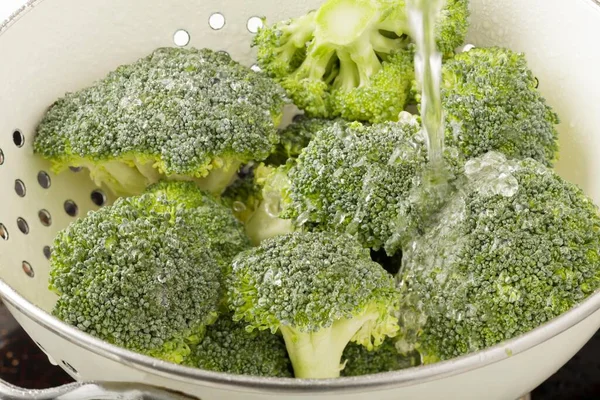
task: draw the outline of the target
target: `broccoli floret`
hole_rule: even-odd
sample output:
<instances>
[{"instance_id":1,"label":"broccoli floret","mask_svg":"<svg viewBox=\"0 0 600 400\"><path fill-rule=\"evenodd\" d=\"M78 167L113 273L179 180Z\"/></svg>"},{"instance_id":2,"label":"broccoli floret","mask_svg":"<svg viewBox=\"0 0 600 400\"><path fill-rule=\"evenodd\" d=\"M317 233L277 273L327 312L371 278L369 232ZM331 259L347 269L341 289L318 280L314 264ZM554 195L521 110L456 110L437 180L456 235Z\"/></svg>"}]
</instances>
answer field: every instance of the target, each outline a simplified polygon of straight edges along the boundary
<instances>
[{"instance_id":1,"label":"broccoli floret","mask_svg":"<svg viewBox=\"0 0 600 400\"><path fill-rule=\"evenodd\" d=\"M399 370L420 365L420 355L416 352L412 352L407 355L401 355L395 345L395 341L391 338L386 338L383 343L379 347L369 350L363 346L358 345L354 343L350 343L344 351L342 359L345 363L345 367L341 372L341 376L355 376L366 375Z\"/></svg>"},{"instance_id":2,"label":"broccoli floret","mask_svg":"<svg viewBox=\"0 0 600 400\"><path fill-rule=\"evenodd\" d=\"M437 207L432 199L423 197L426 193L419 192L427 165L427 151L417 118L405 114L406 118L401 122L390 122L366 126L358 122L338 124L320 131L303 151L294 164L278 168L268 179L280 182L272 185L270 204L275 205L267 215L255 217L262 223L253 230L253 237L258 237L261 232L263 238L271 236L268 228L277 224L282 219L290 219L291 228L332 231L353 234L362 245L377 250L382 247L390 256L394 255L424 222L427 213ZM448 161L458 162L454 149L448 148L446 152Z\"/></svg>"},{"instance_id":3,"label":"broccoli floret","mask_svg":"<svg viewBox=\"0 0 600 400\"><path fill-rule=\"evenodd\" d=\"M469 0L445 0L445 4L440 13L436 25L436 41L438 49L444 58L452 57L456 49L464 43L468 29L468 23L470 14L469 9Z\"/></svg>"},{"instance_id":4,"label":"broccoli floret","mask_svg":"<svg viewBox=\"0 0 600 400\"><path fill-rule=\"evenodd\" d=\"M414 78L413 51L410 45L409 30L404 1L388 0L328 0L317 10L299 18L283 21L261 29L253 42L258 48L258 62L261 68L281 84L295 103L310 116L328 118L341 116L347 119L374 122L396 120L409 99L410 89ZM448 3L440 17L439 36L438 43L445 53L462 43L466 34L468 7L467 0L453 0Z\"/></svg>"},{"instance_id":5,"label":"broccoli floret","mask_svg":"<svg viewBox=\"0 0 600 400\"><path fill-rule=\"evenodd\" d=\"M278 335L274 335L269 332L254 330L248 333L244 324L232 321L229 316L221 316L216 323L207 327L205 336L199 344L193 348L190 356L185 360L184 364L202 369L225 373L259 376L291 377L291 366L283 339Z\"/></svg>"},{"instance_id":6,"label":"broccoli floret","mask_svg":"<svg viewBox=\"0 0 600 400\"><path fill-rule=\"evenodd\" d=\"M445 150L447 165L443 183L438 176L429 173L426 144L417 119L404 112L402 121L368 125L340 122L319 132L293 163L271 169L266 175L262 202L246 226L248 235L255 244L267 238L297 230L318 231L334 231L354 235L361 244L376 251L383 248L389 256L394 256L409 239L426 224L430 217L443 203L445 194L453 189L452 180L462 164L456 150L450 147ZM432 179L440 180L439 184Z\"/></svg>"},{"instance_id":7,"label":"broccoli floret","mask_svg":"<svg viewBox=\"0 0 600 400\"><path fill-rule=\"evenodd\" d=\"M301 115L294 118L293 123L284 129L280 131L280 142L276 147L274 152L265 160L265 164L271 166L277 166L286 164L288 160L297 158L303 149L309 144L312 139L319 131L331 126L341 120L334 120L318 118L312 118Z\"/></svg>"},{"instance_id":8,"label":"broccoli floret","mask_svg":"<svg viewBox=\"0 0 600 400\"><path fill-rule=\"evenodd\" d=\"M51 161L55 172L60 172L69 166L88 167L96 184L104 184L117 195L139 194L150 184L164 176L174 180L194 180L205 190L219 194L231 181L240 165L251 160L261 160L267 158L278 140L277 129L283 110L285 93L282 88L269 78L237 63L224 53L205 49L161 48L133 64L123 65L89 88L67 95L52 106L38 127L33 150Z\"/></svg>"},{"instance_id":9,"label":"broccoli floret","mask_svg":"<svg viewBox=\"0 0 600 400\"><path fill-rule=\"evenodd\" d=\"M411 243L404 251L400 285L402 294L400 319L404 348L416 347L426 363L448 359L491 346L529 331L570 309L600 287L600 220L597 207L576 186L565 181L548 168L531 159L509 161L501 154L492 152L466 163L464 181L459 192L440 213L438 223Z\"/></svg>"},{"instance_id":10,"label":"broccoli floret","mask_svg":"<svg viewBox=\"0 0 600 400\"><path fill-rule=\"evenodd\" d=\"M53 310L54 315L81 330L114 344L145 354L180 364L190 351L190 347L201 339L206 325L215 321L223 296L222 282L234 249L240 250L247 247L242 228L225 208L217 204L190 182L172 182L153 185L142 195L119 199L114 203L77 220L57 235L51 260L50 288L60 296Z\"/></svg>"},{"instance_id":11,"label":"broccoli floret","mask_svg":"<svg viewBox=\"0 0 600 400\"><path fill-rule=\"evenodd\" d=\"M369 252L347 236L324 233L308 233L296 232L266 240L257 247L242 253L235 258L228 286L228 297L234 320L245 321L249 329L269 330L274 333L281 331L297 378L332 378L340 375L342 353L347 344L352 341L369 348L380 345L386 337L396 336L398 326L396 312L398 294L392 277L376 263L370 260Z\"/></svg>"},{"instance_id":12,"label":"broccoli floret","mask_svg":"<svg viewBox=\"0 0 600 400\"><path fill-rule=\"evenodd\" d=\"M537 89L537 80L529 69L524 55L504 48L492 47L490 48L476 48L456 56L443 65L442 74L442 101L447 123L446 142L456 147L468 158L480 156L489 151L501 152L512 158L533 158L550 167L558 154L556 125L560 122L558 116L547 104Z\"/></svg>"}]
</instances>

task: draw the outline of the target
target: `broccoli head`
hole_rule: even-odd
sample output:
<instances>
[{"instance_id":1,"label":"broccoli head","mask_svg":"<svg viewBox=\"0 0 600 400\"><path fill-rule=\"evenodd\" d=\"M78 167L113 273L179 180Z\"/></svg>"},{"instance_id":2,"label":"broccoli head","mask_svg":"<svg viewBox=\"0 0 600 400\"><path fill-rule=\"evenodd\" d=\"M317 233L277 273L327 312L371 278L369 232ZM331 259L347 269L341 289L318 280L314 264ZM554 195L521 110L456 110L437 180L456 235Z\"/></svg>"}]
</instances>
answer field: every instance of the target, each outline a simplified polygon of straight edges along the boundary
<instances>
[{"instance_id":1,"label":"broccoli head","mask_svg":"<svg viewBox=\"0 0 600 400\"><path fill-rule=\"evenodd\" d=\"M234 320L244 321L250 329L269 330L273 333L281 331L297 378L332 378L340 375L342 354L347 344L352 341L368 348L379 346L386 337L396 336L398 294L392 277L369 257L369 252L347 236L324 233L311 233L296 232L265 240L260 246L239 254L234 260L228 286L228 298Z\"/></svg>"},{"instance_id":2,"label":"broccoli head","mask_svg":"<svg viewBox=\"0 0 600 400\"><path fill-rule=\"evenodd\" d=\"M414 351L407 355L400 354L392 338L386 338L380 346L371 350L351 342L344 351L342 359L345 363L345 367L341 372L341 376L355 376L366 375L399 370L420 365L420 357L418 353Z\"/></svg>"},{"instance_id":3,"label":"broccoli head","mask_svg":"<svg viewBox=\"0 0 600 400\"><path fill-rule=\"evenodd\" d=\"M37 128L34 151L51 161L56 173L70 166L87 167L97 185L104 184L117 195L139 194L149 185L164 176L173 180L194 180L201 188L219 194L231 181L240 165L251 160L261 160L267 158L278 140L277 129L283 111L285 92L269 78L237 63L224 53L205 49L161 48L133 64L123 65L92 86L75 93L70 93L53 104Z\"/></svg>"},{"instance_id":4,"label":"broccoli head","mask_svg":"<svg viewBox=\"0 0 600 400\"><path fill-rule=\"evenodd\" d=\"M529 331L570 309L600 287L600 219L597 208L576 186L565 181L548 168L532 159L508 161L503 154L491 152L467 162L461 189L439 214L438 223L411 243L403 253L403 265L400 274L402 348L417 348L426 363L448 359L491 346Z\"/></svg>"},{"instance_id":5,"label":"broccoli head","mask_svg":"<svg viewBox=\"0 0 600 400\"><path fill-rule=\"evenodd\" d=\"M277 23L260 30L254 42L258 49L258 62L263 70L280 82L294 102L310 116L328 118L340 116L346 119L373 122L396 120L409 100L411 86L414 79L413 52L408 35L409 29L404 1L380 0L327 0L319 9L301 17ZM448 3L440 17L438 45L446 52L463 42L466 33L468 10L468 0L453 0Z\"/></svg>"},{"instance_id":6,"label":"broccoli head","mask_svg":"<svg viewBox=\"0 0 600 400\"><path fill-rule=\"evenodd\" d=\"M285 344L281 336L272 334L267 331L247 331L244 324L232 321L229 316L222 316L214 324L207 327L206 332L201 342L193 348L190 356L185 360L184 364L198 368L207 370L237 374L258 376L291 377L291 368L290 361L287 355Z\"/></svg>"},{"instance_id":7,"label":"broccoli head","mask_svg":"<svg viewBox=\"0 0 600 400\"><path fill-rule=\"evenodd\" d=\"M532 158L550 167L558 154L556 125L560 122L558 116L547 104L537 89L537 81L528 67L524 55L504 48L492 47L490 48L476 48L458 55L444 64L442 70L442 102L446 117L446 143L455 146L468 158L480 156L491 150L506 154L509 158Z\"/></svg>"},{"instance_id":8,"label":"broccoli head","mask_svg":"<svg viewBox=\"0 0 600 400\"><path fill-rule=\"evenodd\" d=\"M281 233L278 229L268 229L278 224L281 219L288 219L294 229L334 231L354 235L363 246L377 250L383 247L390 256L394 255L424 222L427 213L438 206L427 192L421 189L426 178L427 151L417 118L404 113L405 118L400 122L389 122L367 126L358 122L337 124L318 133L293 164L277 168L266 180L279 183L270 186L271 199L262 203L272 203L271 212L251 217L257 224L252 229L251 237L270 237L270 232ZM446 152L448 161L453 161L455 169L459 165L455 150L448 148Z\"/></svg>"},{"instance_id":9,"label":"broccoli head","mask_svg":"<svg viewBox=\"0 0 600 400\"><path fill-rule=\"evenodd\" d=\"M247 247L242 228L225 207L218 205L190 182L172 182L153 185L142 195L118 199L113 205L107 206L76 221L59 233L54 243L51 261L50 288L60 296L53 310L54 315L83 331L125 348L179 364L190 353L190 347L201 339L206 325L215 321L223 296L222 284L226 268L235 248L239 250Z\"/></svg>"}]
</instances>

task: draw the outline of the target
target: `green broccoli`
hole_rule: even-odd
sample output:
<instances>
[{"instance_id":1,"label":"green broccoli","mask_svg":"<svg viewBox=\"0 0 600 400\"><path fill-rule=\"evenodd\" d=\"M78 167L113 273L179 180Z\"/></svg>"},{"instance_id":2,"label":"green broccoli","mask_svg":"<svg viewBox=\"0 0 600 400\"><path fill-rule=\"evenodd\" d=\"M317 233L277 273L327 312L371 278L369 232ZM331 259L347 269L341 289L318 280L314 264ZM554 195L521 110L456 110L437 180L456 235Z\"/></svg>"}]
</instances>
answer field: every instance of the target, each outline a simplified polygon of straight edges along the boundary
<instances>
[{"instance_id":1,"label":"green broccoli","mask_svg":"<svg viewBox=\"0 0 600 400\"><path fill-rule=\"evenodd\" d=\"M193 348L190 356L185 360L183 364L202 369L225 373L259 376L291 377L291 365L286 350L285 344L281 336L274 335L269 332L255 330L251 332L246 331L244 324L232 321L228 316L222 316L214 324L207 327L205 336L200 343Z\"/></svg>"},{"instance_id":2,"label":"green broccoli","mask_svg":"<svg viewBox=\"0 0 600 400\"><path fill-rule=\"evenodd\" d=\"M345 363L345 367L341 372L341 376L355 376L366 375L399 370L420 365L420 355L416 352L412 352L407 355L401 355L395 345L395 341L391 338L387 338L379 347L369 350L363 346L358 345L354 343L350 343L344 351L342 359Z\"/></svg>"},{"instance_id":3,"label":"green broccoli","mask_svg":"<svg viewBox=\"0 0 600 400\"><path fill-rule=\"evenodd\" d=\"M54 315L79 329L109 342L132 350L179 364L191 352L189 347L201 339L206 325L214 322L223 298L223 280L233 254L249 247L241 226L226 208L217 204L191 182L170 182L153 185L142 195L118 199L113 205L107 206L76 221L59 233L54 243L50 275L50 288L60 296L53 310Z\"/></svg>"},{"instance_id":4,"label":"green broccoli","mask_svg":"<svg viewBox=\"0 0 600 400\"><path fill-rule=\"evenodd\" d=\"M409 100L410 90L414 78L413 51L408 35L409 29L404 1L388 0L328 0L317 10L301 17L277 23L260 30L254 42L258 49L258 63L265 72L280 82L294 102L310 116L328 118L340 116L346 119L373 122L396 120ZM462 43L466 34L468 10L468 0L453 0L448 2L440 17L438 45L445 53L453 53L453 49Z\"/></svg>"},{"instance_id":5,"label":"green broccoli","mask_svg":"<svg viewBox=\"0 0 600 400\"><path fill-rule=\"evenodd\" d=\"M469 9L469 0L445 0L445 4L440 13L436 25L436 41L438 50L444 58L448 58L454 56L456 49L464 44L468 29L468 22L470 14Z\"/></svg>"},{"instance_id":6,"label":"green broccoli","mask_svg":"<svg viewBox=\"0 0 600 400\"><path fill-rule=\"evenodd\" d=\"M446 143L457 147L468 158L480 156L489 151L501 152L512 158L533 158L550 167L556 158L558 149L556 125L560 122L558 116L547 104L537 89L537 80L528 68L524 55L504 48L492 47L490 48L475 48L456 56L443 65L442 74L442 101L446 116Z\"/></svg>"},{"instance_id":7,"label":"green broccoli","mask_svg":"<svg viewBox=\"0 0 600 400\"><path fill-rule=\"evenodd\" d=\"M392 277L376 263L370 260L369 252L347 236L324 233L311 233L296 232L263 241L260 246L239 254L234 260L228 286L228 297L234 320L245 321L250 329L269 330L273 333L281 331L297 378L332 378L340 375L342 354L347 344L352 341L369 348L380 345L386 337L396 336L398 294Z\"/></svg>"},{"instance_id":8,"label":"green broccoli","mask_svg":"<svg viewBox=\"0 0 600 400\"><path fill-rule=\"evenodd\" d=\"M428 213L438 206L429 193L420 192L427 168L427 149L417 118L404 113L403 121L382 123L366 126L358 122L338 124L320 131L303 151L294 164L279 168L266 179L278 183L270 185L271 195L268 202L272 205L269 213L256 213L251 219L253 225L246 228L254 242L284 232L278 225L282 219L290 221L286 229L323 230L353 234L362 245L377 250L383 247L389 256L394 255L424 223ZM445 153L450 167L457 169L460 164L455 150L448 148Z\"/></svg>"},{"instance_id":9,"label":"green broccoli","mask_svg":"<svg viewBox=\"0 0 600 400\"><path fill-rule=\"evenodd\" d=\"M467 162L461 190L439 214L438 223L406 247L400 273L401 305L400 320L403 348L416 348L422 355L425 363L448 359L491 346L529 331L570 309L600 287L600 220L597 207L576 186L565 181L549 169L532 159L508 161L501 153L491 152Z\"/></svg>"},{"instance_id":10,"label":"green broccoli","mask_svg":"<svg viewBox=\"0 0 600 400\"><path fill-rule=\"evenodd\" d=\"M267 77L237 63L224 53L205 49L160 48L147 57L129 65L123 65L92 86L75 93L69 93L52 106L38 127L33 150L51 161L57 173L71 166L87 167L96 183L105 185L117 195L139 194L150 184L165 176L173 180L194 180L201 188L219 194L231 181L241 164L267 158L278 140L276 128L282 116L285 94L281 87Z\"/></svg>"},{"instance_id":11,"label":"green broccoli","mask_svg":"<svg viewBox=\"0 0 600 400\"><path fill-rule=\"evenodd\" d=\"M277 166L286 164L288 160L297 158L303 149L309 144L312 139L319 131L331 126L340 120L333 120L318 118L311 118L304 115L295 116L293 123L284 129L280 131L280 143L276 146L275 150L265 161L265 165Z\"/></svg>"}]
</instances>

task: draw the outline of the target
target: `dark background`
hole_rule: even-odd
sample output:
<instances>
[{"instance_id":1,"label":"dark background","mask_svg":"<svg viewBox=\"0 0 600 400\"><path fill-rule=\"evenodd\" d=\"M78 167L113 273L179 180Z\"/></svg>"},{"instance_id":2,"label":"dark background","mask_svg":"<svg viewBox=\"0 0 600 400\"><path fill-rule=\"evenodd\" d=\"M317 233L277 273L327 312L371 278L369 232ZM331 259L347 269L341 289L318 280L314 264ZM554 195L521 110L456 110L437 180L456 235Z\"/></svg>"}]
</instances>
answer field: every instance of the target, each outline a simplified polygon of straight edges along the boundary
<instances>
[{"instance_id":1,"label":"dark background","mask_svg":"<svg viewBox=\"0 0 600 400\"><path fill-rule=\"evenodd\" d=\"M4 306L0 302L0 378L19 386L32 389L52 387L71 382L70 378L61 368L52 366L48 361L46 357L29 338L10 315ZM557 373L535 390L532 395L532 400L556 400L560 399L577 400L600 400L600 330L594 337L574 358Z\"/></svg>"}]
</instances>

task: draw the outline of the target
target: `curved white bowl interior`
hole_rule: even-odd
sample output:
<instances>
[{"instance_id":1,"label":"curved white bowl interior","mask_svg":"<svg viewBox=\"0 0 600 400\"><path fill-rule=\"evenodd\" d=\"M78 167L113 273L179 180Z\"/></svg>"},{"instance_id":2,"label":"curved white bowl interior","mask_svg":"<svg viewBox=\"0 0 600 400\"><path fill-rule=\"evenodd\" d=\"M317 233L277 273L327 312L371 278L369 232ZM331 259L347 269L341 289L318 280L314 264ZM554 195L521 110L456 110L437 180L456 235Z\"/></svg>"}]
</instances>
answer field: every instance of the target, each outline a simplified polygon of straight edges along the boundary
<instances>
[{"instance_id":1,"label":"curved white bowl interior","mask_svg":"<svg viewBox=\"0 0 600 400\"><path fill-rule=\"evenodd\" d=\"M120 64L134 61L160 46L173 46L173 33L182 28L191 35L190 46L226 50L235 58L249 65L253 64L253 52L249 46L252 35L247 28L248 18L265 15L271 21L303 14L321 3L315 0L295 1L271 0L246 1L190 0L43 0L35 2L0 31L0 146L3 162L0 166L0 220L8 234L8 240L0 240L0 293L24 328L45 350L49 356L79 380L137 381L174 389L198 396L205 400L287 398L298 397L364 399L432 399L436 398L487 399L514 399L531 390L565 363L591 336L600 326L600 294L596 294L578 309L517 340L455 361L373 377L314 383L245 378L198 372L142 357L105 345L62 324L40 310L50 310L56 297L47 290L48 264L42 248L51 244L55 233L74 219L64 212L64 201L75 201L80 215L95 207L89 196L94 188L84 172L69 172L56 176L50 172L47 163L33 156L31 145L34 128L49 105L64 93L82 88ZM594 173L600 169L600 77L600 52L597 41L600 36L600 7L592 0L472 0L472 25L470 41L478 45L501 45L526 52L531 66L541 83L540 89L562 117L560 132L561 158L556 169L569 180L581 186L600 204L600 181ZM217 11L225 17L225 27L216 31L209 26L209 17ZM37 181L40 170L49 173L51 186L43 189ZM38 213L45 209L53 218L50 228L41 224ZM26 197L19 197L13 189L17 178L26 186ZM19 148L13 143L13 133L18 130L24 137L24 146ZM24 235L17 226L18 217L27 221L29 233ZM34 276L30 277L23 270L24 260L33 268Z\"/></svg>"}]
</instances>

